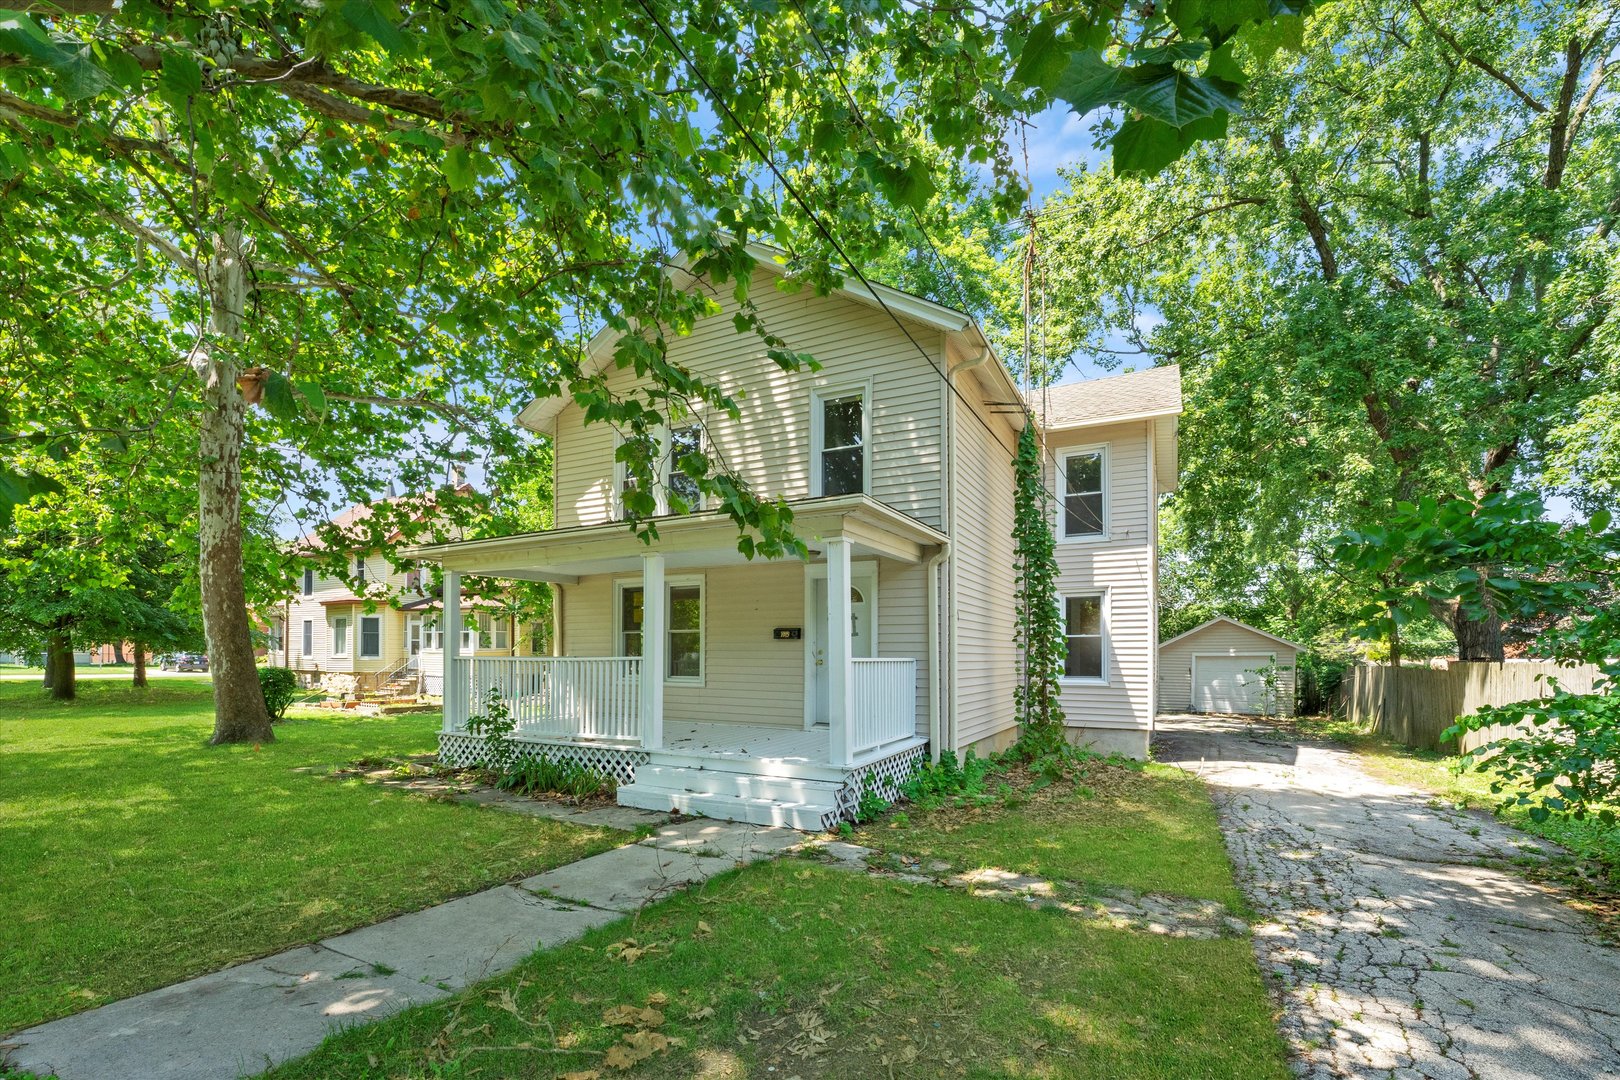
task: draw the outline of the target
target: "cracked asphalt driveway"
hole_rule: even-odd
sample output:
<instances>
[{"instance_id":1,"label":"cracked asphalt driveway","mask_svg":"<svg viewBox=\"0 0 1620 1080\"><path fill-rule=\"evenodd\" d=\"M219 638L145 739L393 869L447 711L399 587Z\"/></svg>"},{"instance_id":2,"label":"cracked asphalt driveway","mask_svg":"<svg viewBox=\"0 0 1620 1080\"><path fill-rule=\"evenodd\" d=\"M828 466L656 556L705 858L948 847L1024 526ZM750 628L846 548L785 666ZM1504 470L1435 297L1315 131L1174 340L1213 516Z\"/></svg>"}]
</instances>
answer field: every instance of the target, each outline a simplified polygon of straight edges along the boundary
<instances>
[{"instance_id":1,"label":"cracked asphalt driveway","mask_svg":"<svg viewBox=\"0 0 1620 1080\"><path fill-rule=\"evenodd\" d=\"M1437 808L1426 793L1381 782L1362 772L1351 753L1331 746L1290 742L1249 722L1210 717L1162 717L1155 745L1157 758L1199 774L1211 787L1240 884L1261 918L1255 929L1255 952L1285 1008L1282 1023L1300 1075L1310 1078L1547 1078L1620 1078L1620 951L1599 941L1587 918L1515 873L1507 860L1545 851L1539 841L1481 814Z\"/></svg>"}]
</instances>

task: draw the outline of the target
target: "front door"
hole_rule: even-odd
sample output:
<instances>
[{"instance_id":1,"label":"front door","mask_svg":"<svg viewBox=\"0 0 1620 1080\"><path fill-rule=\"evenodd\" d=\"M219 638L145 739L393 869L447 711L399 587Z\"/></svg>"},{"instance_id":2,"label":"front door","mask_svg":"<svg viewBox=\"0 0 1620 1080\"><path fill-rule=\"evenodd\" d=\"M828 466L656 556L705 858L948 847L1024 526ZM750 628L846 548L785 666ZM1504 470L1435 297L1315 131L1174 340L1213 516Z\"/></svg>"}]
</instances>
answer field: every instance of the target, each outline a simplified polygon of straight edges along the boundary
<instances>
[{"instance_id":1,"label":"front door","mask_svg":"<svg viewBox=\"0 0 1620 1080\"><path fill-rule=\"evenodd\" d=\"M828 583L824 567L810 567L815 574L810 583L810 599L806 631L809 673L806 716L808 725L828 723L827 612ZM869 658L874 656L877 577L875 563L856 563L851 568L852 656Z\"/></svg>"},{"instance_id":2,"label":"front door","mask_svg":"<svg viewBox=\"0 0 1620 1080\"><path fill-rule=\"evenodd\" d=\"M414 658L420 655L422 647L422 621L420 617L412 617L407 620L406 636L407 646L407 656Z\"/></svg>"}]
</instances>

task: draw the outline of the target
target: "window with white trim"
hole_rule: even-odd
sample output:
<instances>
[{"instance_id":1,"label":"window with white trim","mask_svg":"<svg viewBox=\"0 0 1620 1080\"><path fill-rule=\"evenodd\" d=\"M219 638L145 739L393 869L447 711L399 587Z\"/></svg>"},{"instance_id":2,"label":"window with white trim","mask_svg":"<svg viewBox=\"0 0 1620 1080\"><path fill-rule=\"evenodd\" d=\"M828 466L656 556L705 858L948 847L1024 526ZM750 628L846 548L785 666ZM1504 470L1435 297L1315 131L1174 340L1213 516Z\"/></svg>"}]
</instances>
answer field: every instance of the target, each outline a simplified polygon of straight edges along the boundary
<instances>
[{"instance_id":1,"label":"window with white trim","mask_svg":"<svg viewBox=\"0 0 1620 1080\"><path fill-rule=\"evenodd\" d=\"M331 654L335 657L347 657L349 652L349 618L344 616L337 616L332 620L331 629Z\"/></svg>"},{"instance_id":2,"label":"window with white trim","mask_svg":"<svg viewBox=\"0 0 1620 1080\"><path fill-rule=\"evenodd\" d=\"M1063 453L1059 459L1059 510L1062 536L1066 538L1104 537L1107 527L1106 465L1107 461L1106 447L1097 447Z\"/></svg>"},{"instance_id":3,"label":"window with white trim","mask_svg":"<svg viewBox=\"0 0 1620 1080\"><path fill-rule=\"evenodd\" d=\"M1064 596L1064 631L1066 647L1064 679L1100 681L1105 679L1107 646L1104 613L1104 598L1102 594Z\"/></svg>"},{"instance_id":4,"label":"window with white trim","mask_svg":"<svg viewBox=\"0 0 1620 1080\"><path fill-rule=\"evenodd\" d=\"M313 568L304 568L302 578L302 595L307 596L313 595L315 588L315 572Z\"/></svg>"},{"instance_id":5,"label":"window with white trim","mask_svg":"<svg viewBox=\"0 0 1620 1080\"><path fill-rule=\"evenodd\" d=\"M302 623L302 638L301 643L303 656L308 657L313 655L313 642L314 638L313 629L313 620L305 619Z\"/></svg>"},{"instance_id":6,"label":"window with white trim","mask_svg":"<svg viewBox=\"0 0 1620 1080\"><path fill-rule=\"evenodd\" d=\"M270 624L271 652L286 653L286 639L285 635L286 629L281 619L272 619Z\"/></svg>"},{"instance_id":7,"label":"window with white trim","mask_svg":"<svg viewBox=\"0 0 1620 1080\"><path fill-rule=\"evenodd\" d=\"M666 681L700 684L704 676L704 586L701 578L666 580L667 614L666 639ZM643 590L639 585L622 584L620 588L617 616L617 636L622 656L643 656L643 625L644 613Z\"/></svg>"},{"instance_id":8,"label":"window with white trim","mask_svg":"<svg viewBox=\"0 0 1620 1080\"><path fill-rule=\"evenodd\" d=\"M682 457L694 456L700 458L704 456L704 435L701 425L692 423L670 429L666 443L664 482L666 506L661 509L668 513L694 512L703 509L703 498L697 480L681 469Z\"/></svg>"},{"instance_id":9,"label":"window with white trim","mask_svg":"<svg viewBox=\"0 0 1620 1080\"><path fill-rule=\"evenodd\" d=\"M486 611L465 614L461 638L463 651L471 652L490 649L492 640L491 625L491 614Z\"/></svg>"},{"instance_id":10,"label":"window with white trim","mask_svg":"<svg viewBox=\"0 0 1620 1080\"><path fill-rule=\"evenodd\" d=\"M505 651L509 649L509 631L510 621L508 617L503 615L492 620L492 643L495 650Z\"/></svg>"},{"instance_id":11,"label":"window with white trim","mask_svg":"<svg viewBox=\"0 0 1620 1080\"><path fill-rule=\"evenodd\" d=\"M442 631L438 617L428 617L423 620L423 650L442 651L443 647Z\"/></svg>"},{"instance_id":12,"label":"window with white trim","mask_svg":"<svg viewBox=\"0 0 1620 1080\"><path fill-rule=\"evenodd\" d=\"M357 584L364 584L367 579L367 566L363 556L356 556L354 571L355 579Z\"/></svg>"},{"instance_id":13,"label":"window with white trim","mask_svg":"<svg viewBox=\"0 0 1620 1080\"><path fill-rule=\"evenodd\" d=\"M359 623L359 657L365 659L381 658L382 641L381 622L380 616L361 616Z\"/></svg>"},{"instance_id":14,"label":"window with white trim","mask_svg":"<svg viewBox=\"0 0 1620 1080\"><path fill-rule=\"evenodd\" d=\"M812 496L829 496L864 492L866 488L867 460L866 394L863 389L816 396L812 421Z\"/></svg>"}]
</instances>

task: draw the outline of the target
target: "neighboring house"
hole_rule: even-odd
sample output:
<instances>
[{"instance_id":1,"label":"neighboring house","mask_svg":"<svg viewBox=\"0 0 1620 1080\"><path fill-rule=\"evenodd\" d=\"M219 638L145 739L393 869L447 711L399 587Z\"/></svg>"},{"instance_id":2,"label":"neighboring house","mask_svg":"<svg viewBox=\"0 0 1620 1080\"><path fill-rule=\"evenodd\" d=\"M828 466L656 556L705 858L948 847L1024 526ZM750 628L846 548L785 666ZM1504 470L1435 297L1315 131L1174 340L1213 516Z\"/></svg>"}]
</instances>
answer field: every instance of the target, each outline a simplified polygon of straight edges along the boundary
<instances>
[{"instance_id":1,"label":"neighboring house","mask_svg":"<svg viewBox=\"0 0 1620 1080\"><path fill-rule=\"evenodd\" d=\"M373 511L362 503L334 517L330 524L358 539L347 553L358 588L327 573L313 560L300 571L296 592L268 613L268 664L294 669L305 682L336 694L371 693L385 695L441 694L444 647L439 598L428 593L429 576L420 568L397 569L381 551L360 549L361 524ZM464 600L460 650L462 656L503 657L533 655L532 627L498 611L488 600ZM324 551L323 541L313 532L295 543L297 548L315 557ZM403 496L389 501L421 498L424 513L432 512L430 498Z\"/></svg>"},{"instance_id":2,"label":"neighboring house","mask_svg":"<svg viewBox=\"0 0 1620 1080\"><path fill-rule=\"evenodd\" d=\"M1159 699L1162 710L1236 714L1292 716L1294 712L1296 656L1304 647L1229 618L1217 617L1159 644Z\"/></svg>"},{"instance_id":3,"label":"neighboring house","mask_svg":"<svg viewBox=\"0 0 1620 1080\"><path fill-rule=\"evenodd\" d=\"M480 752L464 721L493 686L507 697L526 751L570 758L618 775L622 803L818 829L849 815L867 787L887 795L929 752L1000 749L1016 737L1013 697L1021 663L1015 643L1012 456L1025 414L1017 388L969 316L896 290L850 285L828 296L775 289L781 270L762 248L751 292L770 331L821 362L819 371L786 373L768 359L758 339L735 333L730 289L715 291L722 311L669 343L670 360L717 383L740 404L740 419L699 411L662 435L668 447L698 446L739 472L758 493L786 498L811 560L747 561L737 552L735 523L713 507L658 519L659 540L646 545L623 524L619 499L626 483L610 425L588 425L568 394L532 401L517 422L554 438L555 530L412 549L412 557L442 565L449 597L462 574L554 583L553 658L490 660L446 654L444 759L467 762ZM1055 517L1070 647L1064 702L1074 740L1143 757L1154 718L1156 495L1173 487L1180 394L1174 368L1053 390L1047 434L1061 471ZM635 387L635 373L612 365L615 336L604 331L591 343L587 365L618 395ZM666 459L656 497L692 490ZM682 288L709 287L677 271ZM444 626L466 617L451 604Z\"/></svg>"}]
</instances>

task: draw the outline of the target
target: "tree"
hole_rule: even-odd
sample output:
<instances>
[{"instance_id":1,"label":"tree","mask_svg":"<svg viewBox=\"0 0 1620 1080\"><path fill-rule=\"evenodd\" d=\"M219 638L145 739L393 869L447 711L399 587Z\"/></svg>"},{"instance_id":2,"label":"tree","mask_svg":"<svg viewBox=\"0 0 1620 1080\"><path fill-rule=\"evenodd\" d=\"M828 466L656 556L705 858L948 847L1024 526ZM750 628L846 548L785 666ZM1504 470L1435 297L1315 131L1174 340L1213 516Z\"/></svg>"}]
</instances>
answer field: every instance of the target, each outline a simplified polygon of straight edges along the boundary
<instances>
[{"instance_id":1,"label":"tree","mask_svg":"<svg viewBox=\"0 0 1620 1080\"><path fill-rule=\"evenodd\" d=\"M1371 1L1325 5L1310 22L1299 53L1243 57L1250 93L1225 142L1207 144L1150 182L1077 174L1044 223L1055 303L1075 312L1070 344L1181 362L1188 401L1183 433L1184 476L1175 501L1188 554L1229 597L1260 580L1332 585L1327 560L1333 536L1377 525L1400 503L1464 492L1472 498L1549 483L1541 463L1582 457L1582 420L1596 416L1601 378L1613 379L1614 227L1620 208L1613 185L1613 149L1620 127L1611 75L1620 31L1612 5ZM1501 658L1501 621L1437 598L1430 611L1449 626L1464 659Z\"/></svg>"},{"instance_id":2,"label":"tree","mask_svg":"<svg viewBox=\"0 0 1620 1080\"><path fill-rule=\"evenodd\" d=\"M1107 5L1057 17L1030 3L981 19L891 0L857 8L700 3L672 11L651 0L542 13L522 5L455 2L434 7L260 2L195 10L154 0L92 1L0 14L1 236L19 257L3 278L9 365L52 372L79 390L70 408L34 395L6 424L10 441L127 437L134 456L195 469L198 580L212 663L218 742L273 739L253 668L244 551L252 542L244 517L293 493L314 503L371 501L383 462L408 490L423 490L456 454L507 452L510 414L528 395L568 393L625 435L631 469L645 484L654 432L667 413L699 403L734 411L725 393L667 362L662 343L714 309L704 293L668 287L675 254L716 286L747 292L750 239L772 236L804 256L797 278L826 290L873 249L859 219L834 238L814 206L924 207L935 186L924 143L992 170L997 205L1010 212L1022 194L1003 135L1015 116L1058 96L1084 110L1119 101L1152 113L1156 140L1207 135L1236 100L1230 70L1193 72L1277 21L1262 0L1223 6L1219 19L1193 4L1171 20ZM702 477L702 490L731 514L748 554L803 554L787 510L727 473ZM602 325L623 331L614 360L650 378L650 390L622 400L579 367L584 337ZM745 306L738 325L788 371L808 364ZM720 118L711 130L693 124L700 105ZM3 497L32 482L8 470Z\"/></svg>"}]
</instances>

